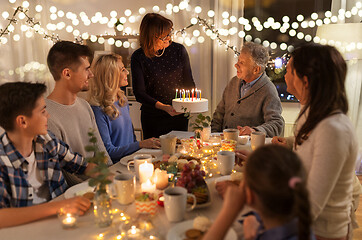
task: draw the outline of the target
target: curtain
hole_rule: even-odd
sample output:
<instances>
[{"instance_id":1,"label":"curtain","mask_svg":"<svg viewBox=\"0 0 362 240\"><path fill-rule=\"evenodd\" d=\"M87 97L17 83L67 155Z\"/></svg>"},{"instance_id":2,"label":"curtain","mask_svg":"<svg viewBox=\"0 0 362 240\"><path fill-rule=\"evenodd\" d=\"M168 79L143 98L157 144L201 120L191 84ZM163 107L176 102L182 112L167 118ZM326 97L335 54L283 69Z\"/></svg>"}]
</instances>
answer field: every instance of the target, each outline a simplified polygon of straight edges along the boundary
<instances>
[{"instance_id":1,"label":"curtain","mask_svg":"<svg viewBox=\"0 0 362 240\"><path fill-rule=\"evenodd\" d=\"M346 81L346 87L347 95L349 103L349 112L348 114L352 121L356 129L356 134L358 138L359 142L360 150L362 153L362 98L361 94L362 90L362 50L357 48L352 51L345 52L344 55L347 63L348 69ZM360 21L360 17L356 14L350 18L340 19L339 22L341 24L345 24L343 31L342 38L337 40L343 41L352 42L361 42L362 38L362 24ZM333 0L331 10L333 15L338 16L338 10L343 9L346 11L350 11L356 4L359 0Z\"/></svg>"}]
</instances>

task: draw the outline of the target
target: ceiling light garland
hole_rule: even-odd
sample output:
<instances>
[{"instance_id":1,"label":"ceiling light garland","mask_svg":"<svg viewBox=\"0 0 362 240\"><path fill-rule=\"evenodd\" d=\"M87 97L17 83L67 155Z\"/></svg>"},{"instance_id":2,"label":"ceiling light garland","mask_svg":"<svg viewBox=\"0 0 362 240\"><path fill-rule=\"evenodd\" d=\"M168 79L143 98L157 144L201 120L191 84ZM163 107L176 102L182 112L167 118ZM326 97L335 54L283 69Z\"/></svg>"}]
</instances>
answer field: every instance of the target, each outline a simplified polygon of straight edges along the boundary
<instances>
[{"instance_id":1,"label":"ceiling light garland","mask_svg":"<svg viewBox=\"0 0 362 240\"><path fill-rule=\"evenodd\" d=\"M210 36L211 39L217 39L218 42L226 47L226 50L231 50L234 52L235 56L239 56L241 54L240 53L235 46L233 46L229 45L229 41L227 39L226 41L221 38L218 30L214 28L214 25L210 23L205 19L203 19L198 16L197 15L196 21L192 19L191 20L191 24L188 26L182 29L175 32L175 35L179 33L184 34L187 29L196 25L200 25L203 26L203 29L206 35Z\"/></svg>"},{"instance_id":2,"label":"ceiling light garland","mask_svg":"<svg viewBox=\"0 0 362 240\"><path fill-rule=\"evenodd\" d=\"M324 13L312 13L309 20L302 15L298 15L295 22L290 22L289 16L284 16L281 22L277 22L270 16L263 24L256 16L251 19L252 24L250 24L248 19L241 17L238 19L234 16L226 12L222 13L222 17L229 21L222 21L223 25L236 24L244 25L244 29L237 34L241 38L245 38L245 41L252 41L253 37L245 33L254 27L258 31L269 28L280 31L282 33L287 33L292 37L296 37L307 42L312 41L323 44L328 44L333 45L343 51L351 51L355 49L362 49L362 43L336 42L329 40L311 36L302 32L297 32L298 28L306 29L325 24L336 23L341 20L357 15L362 17L362 2L357 2L355 6L349 11L342 9L338 10L338 16L333 16L329 10ZM53 6L49 8L50 18L53 21L63 18L72 22L68 26L61 20L57 24L49 23L46 28L52 31L65 29L69 32L72 32L75 37L75 42L81 43L85 40L89 39L94 42L104 39L104 36L91 35L86 32L82 34L76 28L81 21L86 27L94 23L106 24L110 28L114 28L114 24L117 20L121 22L124 36L139 36L136 32L129 27L125 28L123 27L126 22L132 23L140 21L142 15L146 13L146 9L142 7L138 11L139 14L132 14L130 9L124 10L124 16L117 17L118 13L115 11L110 11L110 18L104 16L99 12L95 13L90 19L85 12L78 13L80 20L76 13L62 11ZM199 17L191 19L191 24L186 27L175 32L175 36L180 32L182 36L177 39L189 46L198 42L203 43L205 39L201 36L199 30L195 30L190 34L192 38L187 37L186 30L196 25L203 26L203 32L213 40L217 40L220 45L225 45L226 50L232 50L237 57L240 54L235 46L231 46L228 41L223 40L221 36L233 35L237 32L237 28L233 27L229 29L219 28L217 30L211 20L203 19ZM16 8L10 19L7 11L2 13L3 18L9 21L5 28L0 30L0 46L7 43L7 39L3 36L13 33L15 29L14 25L24 18L26 23L30 28L21 27L21 31L27 31L26 37L34 36L28 30L32 29L37 33L43 35L44 39L50 40L55 42L60 40L59 36L54 34L49 34L41 27L39 22L28 16L28 6L23 5L26 1L22 5ZM192 10L191 6L185 1L181 1L179 5L173 5L169 2L166 6L166 10L161 10L157 5L152 8L153 12L170 15L184 10L188 11ZM268 64L268 68L274 71L277 77L284 70L287 59L285 55L280 58L271 59ZM254 41L272 49L278 48L278 44L274 42L270 42L266 40L262 42L259 38L255 38ZM126 48L130 47L135 48L126 40L123 44L120 40L114 41L108 40L108 44ZM279 48L290 52L295 48L285 43L280 43ZM17 69L8 71L9 75L19 72L22 76L24 72ZM44 9L41 5L36 5L35 10L38 14ZM211 18L215 17L215 12L212 10L208 10L207 15ZM201 7L196 6L193 11L198 14L202 12ZM19 33L13 36L15 41L20 39ZM277 67L279 59L281 59L282 67ZM0 75L4 76L5 72L1 71Z\"/></svg>"},{"instance_id":3,"label":"ceiling light garland","mask_svg":"<svg viewBox=\"0 0 362 240\"><path fill-rule=\"evenodd\" d=\"M345 50L353 50L353 46L357 46L357 50L361 47L362 43L343 43L330 41L325 39L314 38L310 35L295 31L299 28L310 28L333 22L356 15L362 16L361 2L357 2L355 6L349 11L341 9L338 12L339 16L332 16L331 11L326 11L324 20L318 19L323 13L312 13L310 22L306 20L303 15L298 15L295 22L289 24L290 18L285 15L282 19L282 23L276 22L271 16L262 24L256 16L251 19L252 24L249 24L249 20L242 17L237 20L236 17L224 11L222 17L228 20L226 25L238 22L239 24L244 25L244 29L237 34L241 38L245 38L246 41L253 41L253 36L247 35L245 31L250 31L253 25L259 32L265 28L270 28L278 30L282 33L289 33L289 36L298 38L307 42L311 41L339 46L344 46ZM86 33L80 34L79 30L75 29L79 22L77 15L71 12L64 13L64 11L60 10L53 6L49 7L50 19L55 20L59 18L65 17L71 21L71 24L66 27L65 22L59 22L56 24L50 23L46 26L50 30L60 30L64 28L69 32L73 32L74 37L78 36L75 41L82 41L90 38L93 42L98 40L97 36ZM141 20L141 15L146 12L146 8L139 8L139 15L132 15L132 11L128 9L123 12L126 17L120 17L117 20L117 11L110 12L110 18L102 15L99 11L90 20L84 11L79 14L80 18L84 25L88 26L92 23L107 24L109 28L114 27L114 22L118 20L123 24L127 22L127 18L130 23ZM210 26L204 26L204 32L213 40L217 39L221 45L225 45L227 49L231 49L237 56L238 52L234 46L229 46L228 41L221 40L220 36L234 35L237 31L236 26L226 30L225 28L214 29L214 25L207 23L205 19L201 19ZM166 6L165 12L157 6L153 7L151 11L169 14L176 13L182 10L191 11L191 7L187 1L181 1L179 5L173 6L170 2ZM178 38L179 41L185 41L186 46L190 46L198 41L200 43L204 42L204 37L198 36L200 32L195 30L189 39L186 33L182 34L183 38ZM54 34L50 35L46 33L44 29L41 28L35 32L44 33L44 38L56 41L60 40ZM264 40L262 45L275 49L278 47L277 43ZM288 50L293 49L292 45L289 46L285 43L279 43L280 50ZM132 33L134 37L137 33L129 27L124 29L125 35ZM0 36L11 33L8 30L9 24L12 31L14 27L10 21L4 33ZM195 13L202 13L201 7L197 6L193 9ZM210 10L206 13L210 17L215 17L215 12ZM38 4L35 8L36 12L41 12L43 8ZM0 44L8 42L6 38L0 38ZM196 24L200 24L200 18L194 18L190 20L196 19ZM13 38L19 41L20 37L18 34ZM254 41L261 43L260 38L255 38ZM118 44L113 44L118 47L122 46L119 41ZM12 19L16 20L14 12ZM348 46L352 44L352 48Z\"/></svg>"}]
</instances>

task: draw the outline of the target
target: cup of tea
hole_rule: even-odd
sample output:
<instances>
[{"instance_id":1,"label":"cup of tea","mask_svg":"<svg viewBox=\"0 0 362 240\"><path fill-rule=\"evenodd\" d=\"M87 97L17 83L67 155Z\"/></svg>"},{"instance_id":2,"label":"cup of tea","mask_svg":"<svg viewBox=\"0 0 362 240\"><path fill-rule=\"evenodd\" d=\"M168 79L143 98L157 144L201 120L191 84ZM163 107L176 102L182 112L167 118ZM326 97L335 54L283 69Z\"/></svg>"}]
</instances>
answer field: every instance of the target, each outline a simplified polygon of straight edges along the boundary
<instances>
[{"instance_id":1,"label":"cup of tea","mask_svg":"<svg viewBox=\"0 0 362 240\"><path fill-rule=\"evenodd\" d=\"M265 143L266 134L263 132L256 131L251 133L251 138L250 142L252 150L254 150L261 146L263 146Z\"/></svg>"},{"instance_id":2,"label":"cup of tea","mask_svg":"<svg viewBox=\"0 0 362 240\"><path fill-rule=\"evenodd\" d=\"M134 166L134 171L137 179L139 179L139 165L140 165L145 162L152 163L152 156L149 154L137 154L139 155L135 155L133 160L129 161L127 164L127 169L132 172L130 165L133 164Z\"/></svg>"},{"instance_id":3,"label":"cup of tea","mask_svg":"<svg viewBox=\"0 0 362 240\"><path fill-rule=\"evenodd\" d=\"M231 174L235 164L235 153L230 151L219 151L217 154L217 165L221 175L227 175Z\"/></svg>"},{"instance_id":4,"label":"cup of tea","mask_svg":"<svg viewBox=\"0 0 362 240\"><path fill-rule=\"evenodd\" d=\"M135 199L136 177L132 174L120 174L115 176L113 181L115 189L116 195L115 197L120 204L124 205L132 203Z\"/></svg>"},{"instance_id":5,"label":"cup of tea","mask_svg":"<svg viewBox=\"0 0 362 240\"><path fill-rule=\"evenodd\" d=\"M175 135L165 134L167 135L162 135L159 137L161 146L161 151L162 149L163 154L167 154L171 155L175 154L176 146L177 137Z\"/></svg>"},{"instance_id":6,"label":"cup of tea","mask_svg":"<svg viewBox=\"0 0 362 240\"><path fill-rule=\"evenodd\" d=\"M224 129L223 132L224 136L224 140L231 140L238 141L239 131L238 129Z\"/></svg>"},{"instance_id":7,"label":"cup of tea","mask_svg":"<svg viewBox=\"0 0 362 240\"><path fill-rule=\"evenodd\" d=\"M167 218L170 222L178 222L183 220L186 211L190 211L194 209L196 205L197 201L195 196L193 194L189 194L185 188L181 187L173 187L171 188L167 188L164 192L164 206ZM192 206L188 207L187 206L187 198L188 196L193 198L193 202Z\"/></svg>"}]
</instances>

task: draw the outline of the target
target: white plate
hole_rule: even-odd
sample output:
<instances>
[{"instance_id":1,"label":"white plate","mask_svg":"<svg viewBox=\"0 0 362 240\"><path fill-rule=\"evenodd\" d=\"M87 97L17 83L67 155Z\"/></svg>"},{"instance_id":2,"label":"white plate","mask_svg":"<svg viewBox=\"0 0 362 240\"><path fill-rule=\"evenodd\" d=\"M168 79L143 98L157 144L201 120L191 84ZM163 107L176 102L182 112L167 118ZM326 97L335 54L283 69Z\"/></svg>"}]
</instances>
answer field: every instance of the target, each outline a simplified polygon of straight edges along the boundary
<instances>
[{"instance_id":1,"label":"white plate","mask_svg":"<svg viewBox=\"0 0 362 240\"><path fill-rule=\"evenodd\" d=\"M87 192L92 192L94 191L94 187L90 187L88 184L88 181L86 181L79 184L73 186L67 189L65 193L64 194L65 199L68 199L77 196L81 196Z\"/></svg>"},{"instance_id":2,"label":"white plate","mask_svg":"<svg viewBox=\"0 0 362 240\"><path fill-rule=\"evenodd\" d=\"M168 231L166 240L181 240L186 239L185 232L188 230L193 228L193 220L187 220L189 221L184 221L179 223L175 225ZM227 240L237 240L237 236L235 231L231 228L230 228L226 235L224 239Z\"/></svg>"},{"instance_id":3,"label":"white plate","mask_svg":"<svg viewBox=\"0 0 362 240\"><path fill-rule=\"evenodd\" d=\"M196 204L195 208L193 209L198 209L207 207L211 205L212 204L212 200L210 192L210 189L208 185L207 184L208 192L208 201L206 203L200 204Z\"/></svg>"},{"instance_id":4,"label":"white plate","mask_svg":"<svg viewBox=\"0 0 362 240\"><path fill-rule=\"evenodd\" d=\"M159 160L159 158L162 158L162 151L158 149L141 149L141 150L128 156L123 157L120 161L119 161L122 165L127 166L128 162L132 160L134 160L133 159L135 155L144 154L149 154L155 156L154 160Z\"/></svg>"},{"instance_id":5,"label":"white plate","mask_svg":"<svg viewBox=\"0 0 362 240\"><path fill-rule=\"evenodd\" d=\"M215 184L218 182L227 181L231 180L231 175L227 175L219 177L214 180Z\"/></svg>"}]
</instances>

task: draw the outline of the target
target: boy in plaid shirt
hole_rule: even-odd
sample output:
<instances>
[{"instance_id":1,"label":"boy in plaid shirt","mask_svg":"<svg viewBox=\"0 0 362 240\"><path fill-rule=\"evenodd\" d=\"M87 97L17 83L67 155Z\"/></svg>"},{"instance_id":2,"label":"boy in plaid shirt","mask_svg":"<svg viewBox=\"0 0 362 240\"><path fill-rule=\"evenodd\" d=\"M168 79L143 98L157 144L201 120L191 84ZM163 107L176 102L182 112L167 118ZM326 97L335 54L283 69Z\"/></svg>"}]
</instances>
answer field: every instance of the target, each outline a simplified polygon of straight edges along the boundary
<instances>
[{"instance_id":1,"label":"boy in plaid shirt","mask_svg":"<svg viewBox=\"0 0 362 240\"><path fill-rule=\"evenodd\" d=\"M0 125L6 132L0 135L0 228L23 224L53 215L64 205L69 205L77 209L81 215L90 208L90 201L82 196L60 201L48 202L50 200L62 194L68 187L62 173L61 168L69 172L86 174L93 168L95 164L88 164L83 157L76 153L72 153L68 145L56 138L52 133L47 131L49 115L47 111L43 95L46 89L46 85L37 83L14 82L0 85Z\"/></svg>"}]
</instances>

